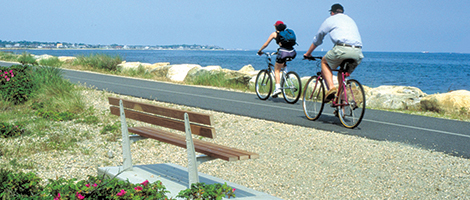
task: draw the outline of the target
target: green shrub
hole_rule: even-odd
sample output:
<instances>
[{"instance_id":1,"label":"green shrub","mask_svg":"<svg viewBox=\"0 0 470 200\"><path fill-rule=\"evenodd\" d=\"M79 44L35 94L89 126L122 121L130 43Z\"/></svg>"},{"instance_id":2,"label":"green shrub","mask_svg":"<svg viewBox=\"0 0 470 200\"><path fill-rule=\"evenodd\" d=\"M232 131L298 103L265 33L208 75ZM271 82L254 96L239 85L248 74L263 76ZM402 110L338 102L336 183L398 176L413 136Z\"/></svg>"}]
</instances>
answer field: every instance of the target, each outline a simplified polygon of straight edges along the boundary
<instances>
[{"instance_id":1,"label":"green shrub","mask_svg":"<svg viewBox=\"0 0 470 200\"><path fill-rule=\"evenodd\" d=\"M119 71L119 69L118 65L122 63L122 60L120 56L111 57L111 56L104 54L92 54L88 56L79 56L73 61L72 65L81 65L86 67L104 70L109 71Z\"/></svg>"},{"instance_id":2,"label":"green shrub","mask_svg":"<svg viewBox=\"0 0 470 200\"><path fill-rule=\"evenodd\" d=\"M112 133L117 131L120 130L121 126L121 123L119 122L115 122L114 124L110 125L105 125L101 131L99 132L102 134Z\"/></svg>"},{"instance_id":3,"label":"green shrub","mask_svg":"<svg viewBox=\"0 0 470 200\"><path fill-rule=\"evenodd\" d=\"M0 51L0 60L9 61L17 61L17 58L20 57L12 52L8 52Z\"/></svg>"},{"instance_id":4,"label":"green shrub","mask_svg":"<svg viewBox=\"0 0 470 200\"><path fill-rule=\"evenodd\" d=\"M192 184L190 189L185 189L187 190L180 191L177 197L186 199L188 200L197 199L212 200L221 199L227 196L228 198L233 197L235 197L235 193L234 195L235 190L230 187L225 183L224 185L216 183L217 184L207 185L201 182L199 183Z\"/></svg>"},{"instance_id":5,"label":"green shrub","mask_svg":"<svg viewBox=\"0 0 470 200\"><path fill-rule=\"evenodd\" d=\"M5 67L0 67L0 72L4 76L0 76L0 98L14 103L15 105L24 103L31 98L32 94L37 88L34 83L34 80L32 76L31 67L26 65L14 65L9 68Z\"/></svg>"},{"instance_id":6,"label":"green shrub","mask_svg":"<svg viewBox=\"0 0 470 200\"><path fill-rule=\"evenodd\" d=\"M44 59L43 59L39 61L39 65L46 66L57 67L61 67L63 63L64 62L62 62L56 57L50 57L52 58Z\"/></svg>"},{"instance_id":7,"label":"green shrub","mask_svg":"<svg viewBox=\"0 0 470 200\"><path fill-rule=\"evenodd\" d=\"M63 112L49 111L44 109L40 109L35 112L35 114L38 116L55 121L68 121L72 120L76 118L76 116L74 113L67 111Z\"/></svg>"},{"instance_id":8,"label":"green shrub","mask_svg":"<svg viewBox=\"0 0 470 200\"><path fill-rule=\"evenodd\" d=\"M23 127L22 125L12 124L4 122L0 122L0 138L4 138L15 137L22 135L26 132L27 132Z\"/></svg>"},{"instance_id":9,"label":"green shrub","mask_svg":"<svg viewBox=\"0 0 470 200\"><path fill-rule=\"evenodd\" d=\"M32 65L38 65L38 63L37 63L35 58L30 54L26 52L22 52L24 53L18 57L17 61L21 63L23 65L27 65L25 64Z\"/></svg>"},{"instance_id":10,"label":"green shrub","mask_svg":"<svg viewBox=\"0 0 470 200\"><path fill-rule=\"evenodd\" d=\"M17 173L13 173L11 170L0 169L0 199L23 199L27 197L37 197L44 189L39 183L41 182L41 178L37 177L33 172L25 173L21 172Z\"/></svg>"}]
</instances>

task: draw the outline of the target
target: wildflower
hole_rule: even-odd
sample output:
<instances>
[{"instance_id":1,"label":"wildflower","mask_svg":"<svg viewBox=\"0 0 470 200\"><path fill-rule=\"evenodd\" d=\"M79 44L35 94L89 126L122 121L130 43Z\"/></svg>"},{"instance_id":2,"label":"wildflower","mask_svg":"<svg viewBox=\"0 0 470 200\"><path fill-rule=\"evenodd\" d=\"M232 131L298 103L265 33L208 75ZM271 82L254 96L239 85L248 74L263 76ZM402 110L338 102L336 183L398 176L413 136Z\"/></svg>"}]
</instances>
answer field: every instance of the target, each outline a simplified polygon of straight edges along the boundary
<instances>
[{"instance_id":1,"label":"wildflower","mask_svg":"<svg viewBox=\"0 0 470 200\"><path fill-rule=\"evenodd\" d=\"M150 182L147 180L141 183L144 187L145 186Z\"/></svg>"},{"instance_id":2,"label":"wildflower","mask_svg":"<svg viewBox=\"0 0 470 200\"><path fill-rule=\"evenodd\" d=\"M86 197L83 196L78 192L77 191L76 196L77 198L81 200L82 200Z\"/></svg>"},{"instance_id":3,"label":"wildflower","mask_svg":"<svg viewBox=\"0 0 470 200\"><path fill-rule=\"evenodd\" d=\"M59 192L56 197L55 196L54 200L60 200L61 195L60 194Z\"/></svg>"},{"instance_id":4,"label":"wildflower","mask_svg":"<svg viewBox=\"0 0 470 200\"><path fill-rule=\"evenodd\" d=\"M234 191L237 189L233 188L232 192L236 192Z\"/></svg>"},{"instance_id":5,"label":"wildflower","mask_svg":"<svg viewBox=\"0 0 470 200\"><path fill-rule=\"evenodd\" d=\"M90 184L86 184L86 187L90 187Z\"/></svg>"},{"instance_id":6,"label":"wildflower","mask_svg":"<svg viewBox=\"0 0 470 200\"><path fill-rule=\"evenodd\" d=\"M142 191L144 189L140 186L138 186L134 188L136 191Z\"/></svg>"},{"instance_id":7,"label":"wildflower","mask_svg":"<svg viewBox=\"0 0 470 200\"><path fill-rule=\"evenodd\" d=\"M97 184L95 183L94 182L93 187L97 187Z\"/></svg>"},{"instance_id":8,"label":"wildflower","mask_svg":"<svg viewBox=\"0 0 470 200\"><path fill-rule=\"evenodd\" d=\"M126 192L123 188L118 194L117 192L117 196L123 196Z\"/></svg>"}]
</instances>

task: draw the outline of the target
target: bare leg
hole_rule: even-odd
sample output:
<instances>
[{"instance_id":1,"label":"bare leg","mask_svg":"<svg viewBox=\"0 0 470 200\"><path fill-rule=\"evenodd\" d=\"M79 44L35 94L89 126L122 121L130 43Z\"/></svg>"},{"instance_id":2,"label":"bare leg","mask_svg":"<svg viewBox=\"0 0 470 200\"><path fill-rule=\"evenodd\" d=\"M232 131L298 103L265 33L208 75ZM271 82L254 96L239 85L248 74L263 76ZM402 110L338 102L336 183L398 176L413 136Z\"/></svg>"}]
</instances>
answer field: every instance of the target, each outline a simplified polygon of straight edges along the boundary
<instances>
[{"instance_id":1,"label":"bare leg","mask_svg":"<svg viewBox=\"0 0 470 200\"><path fill-rule=\"evenodd\" d=\"M333 75L331 70L325 58L326 57L323 57L321 62L322 74L323 78L325 79L328 89L329 90L333 88L334 88Z\"/></svg>"},{"instance_id":2,"label":"bare leg","mask_svg":"<svg viewBox=\"0 0 470 200\"><path fill-rule=\"evenodd\" d=\"M284 65L284 63L277 63L276 61L275 66L275 82L276 84L280 84L280 71L281 69Z\"/></svg>"}]
</instances>

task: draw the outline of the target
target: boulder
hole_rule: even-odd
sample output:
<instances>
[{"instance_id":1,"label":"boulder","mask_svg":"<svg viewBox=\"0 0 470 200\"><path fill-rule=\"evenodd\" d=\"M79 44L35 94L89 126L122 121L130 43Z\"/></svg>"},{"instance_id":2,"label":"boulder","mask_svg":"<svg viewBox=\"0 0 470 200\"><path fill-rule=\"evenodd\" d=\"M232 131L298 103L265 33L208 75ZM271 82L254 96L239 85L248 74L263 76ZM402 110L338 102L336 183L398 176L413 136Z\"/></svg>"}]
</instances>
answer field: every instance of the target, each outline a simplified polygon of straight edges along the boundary
<instances>
[{"instance_id":1,"label":"boulder","mask_svg":"<svg viewBox=\"0 0 470 200\"><path fill-rule=\"evenodd\" d=\"M253 76L254 74L256 77L257 73L254 68L250 63L249 65L247 65L243 66L239 71L238 69L238 72Z\"/></svg>"},{"instance_id":2,"label":"boulder","mask_svg":"<svg viewBox=\"0 0 470 200\"><path fill-rule=\"evenodd\" d=\"M157 68L169 65L171 64L168 62L157 62L159 63L155 63L151 65L151 69Z\"/></svg>"},{"instance_id":3,"label":"boulder","mask_svg":"<svg viewBox=\"0 0 470 200\"><path fill-rule=\"evenodd\" d=\"M123 70L136 69L140 66L141 66L147 69L151 68L152 64L147 63L135 62L129 62L123 61L122 63L117 66L121 67Z\"/></svg>"},{"instance_id":4,"label":"boulder","mask_svg":"<svg viewBox=\"0 0 470 200\"><path fill-rule=\"evenodd\" d=\"M170 65L168 72L166 76L169 80L177 82L181 82L184 81L189 71L194 68L201 68L201 66L200 65L192 64L179 64L175 65Z\"/></svg>"},{"instance_id":5,"label":"boulder","mask_svg":"<svg viewBox=\"0 0 470 200\"><path fill-rule=\"evenodd\" d=\"M418 108L420 105L420 101L424 96L425 98L426 94L422 92L419 88L406 86L380 86L380 87L368 89L369 90L366 94L367 101L366 105L371 108L392 109L403 109Z\"/></svg>"},{"instance_id":6,"label":"boulder","mask_svg":"<svg viewBox=\"0 0 470 200\"><path fill-rule=\"evenodd\" d=\"M58 57L59 61L68 63L72 63L76 58L77 57L67 56L60 56Z\"/></svg>"},{"instance_id":7,"label":"boulder","mask_svg":"<svg viewBox=\"0 0 470 200\"><path fill-rule=\"evenodd\" d=\"M252 76L247 74L236 71L226 71L224 76L230 83L235 84L240 84L248 86L250 81L252 78Z\"/></svg>"},{"instance_id":8,"label":"boulder","mask_svg":"<svg viewBox=\"0 0 470 200\"><path fill-rule=\"evenodd\" d=\"M39 62L40 60L53 58L55 56L44 54L42 55L34 55L34 57L36 60L36 62Z\"/></svg>"},{"instance_id":9,"label":"boulder","mask_svg":"<svg viewBox=\"0 0 470 200\"><path fill-rule=\"evenodd\" d=\"M464 90L459 90L453 91L447 93L439 94L435 94L429 95L421 99L420 105L423 110L426 110L438 112L447 112L465 114L470 115L470 91Z\"/></svg>"},{"instance_id":10,"label":"boulder","mask_svg":"<svg viewBox=\"0 0 470 200\"><path fill-rule=\"evenodd\" d=\"M161 66L157 66L150 70L149 69L149 73L153 74L157 77L167 77L168 72L170 67L172 66L170 65L159 65Z\"/></svg>"}]
</instances>

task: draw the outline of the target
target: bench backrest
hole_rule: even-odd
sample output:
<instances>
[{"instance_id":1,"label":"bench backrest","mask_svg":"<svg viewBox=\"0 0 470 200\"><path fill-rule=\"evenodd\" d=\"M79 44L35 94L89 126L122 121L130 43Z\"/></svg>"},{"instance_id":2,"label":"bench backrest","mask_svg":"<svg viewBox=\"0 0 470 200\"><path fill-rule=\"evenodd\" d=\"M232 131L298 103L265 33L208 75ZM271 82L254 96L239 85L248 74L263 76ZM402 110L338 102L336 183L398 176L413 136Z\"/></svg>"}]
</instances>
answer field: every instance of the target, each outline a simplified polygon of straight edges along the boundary
<instances>
[{"instance_id":1,"label":"bench backrest","mask_svg":"<svg viewBox=\"0 0 470 200\"><path fill-rule=\"evenodd\" d=\"M126 118L132 119L159 126L181 131L185 132L184 113L188 114L191 126L191 130L192 134L210 138L215 138L215 129L213 125L212 115L180 110L144 103L112 97L108 97L109 101L111 114L120 116L119 100L122 100Z\"/></svg>"}]
</instances>

